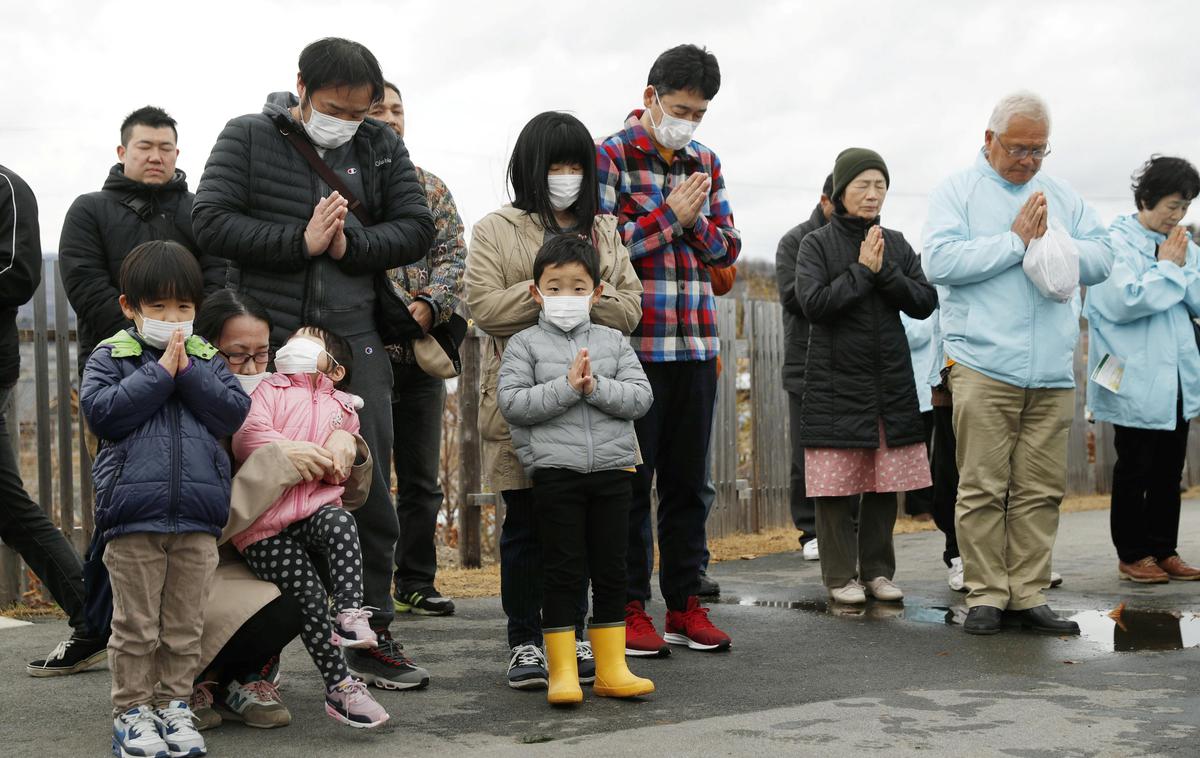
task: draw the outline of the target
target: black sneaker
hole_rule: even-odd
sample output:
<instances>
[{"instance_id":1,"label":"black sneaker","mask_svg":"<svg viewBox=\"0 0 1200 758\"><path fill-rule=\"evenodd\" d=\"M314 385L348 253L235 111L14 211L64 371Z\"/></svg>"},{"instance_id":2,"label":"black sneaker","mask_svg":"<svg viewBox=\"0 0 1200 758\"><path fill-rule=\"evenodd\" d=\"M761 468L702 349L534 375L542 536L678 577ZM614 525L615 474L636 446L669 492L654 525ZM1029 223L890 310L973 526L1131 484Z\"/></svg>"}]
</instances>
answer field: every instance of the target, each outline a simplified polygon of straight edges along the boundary
<instances>
[{"instance_id":1,"label":"black sneaker","mask_svg":"<svg viewBox=\"0 0 1200 758\"><path fill-rule=\"evenodd\" d=\"M394 608L397 613L410 612L417 615L430 616L445 616L454 614L455 607L452 599L443 597L433 586L417 591L402 593L398 590L394 596Z\"/></svg>"},{"instance_id":2,"label":"black sneaker","mask_svg":"<svg viewBox=\"0 0 1200 758\"><path fill-rule=\"evenodd\" d=\"M576 654L579 683L585 685L594 684L596 677L596 664L594 654L590 642L576 639Z\"/></svg>"},{"instance_id":3,"label":"black sneaker","mask_svg":"<svg viewBox=\"0 0 1200 758\"><path fill-rule=\"evenodd\" d=\"M405 653L401 644L393 639L389 631L381 629L378 633L378 647L370 648L344 648L345 659L351 674L371 685L384 689L395 690L420 689L428 686L430 679L428 671L416 665Z\"/></svg>"},{"instance_id":4,"label":"black sneaker","mask_svg":"<svg viewBox=\"0 0 1200 758\"><path fill-rule=\"evenodd\" d=\"M708 577L705 573L701 573L699 579L699 588L696 594L701 597L715 597L720 595L720 585L714 580Z\"/></svg>"},{"instance_id":5,"label":"black sneaker","mask_svg":"<svg viewBox=\"0 0 1200 758\"><path fill-rule=\"evenodd\" d=\"M27 673L34 677L46 677L70 675L83 671L105 660L107 656L107 639L91 639L73 636L60 644L50 653L47 659L41 659L30 662L27 666Z\"/></svg>"},{"instance_id":6,"label":"black sneaker","mask_svg":"<svg viewBox=\"0 0 1200 758\"><path fill-rule=\"evenodd\" d=\"M511 649L511 656L507 675L509 687L516 689L533 689L546 688L548 684L547 660L541 648L533 644L517 645Z\"/></svg>"}]
</instances>

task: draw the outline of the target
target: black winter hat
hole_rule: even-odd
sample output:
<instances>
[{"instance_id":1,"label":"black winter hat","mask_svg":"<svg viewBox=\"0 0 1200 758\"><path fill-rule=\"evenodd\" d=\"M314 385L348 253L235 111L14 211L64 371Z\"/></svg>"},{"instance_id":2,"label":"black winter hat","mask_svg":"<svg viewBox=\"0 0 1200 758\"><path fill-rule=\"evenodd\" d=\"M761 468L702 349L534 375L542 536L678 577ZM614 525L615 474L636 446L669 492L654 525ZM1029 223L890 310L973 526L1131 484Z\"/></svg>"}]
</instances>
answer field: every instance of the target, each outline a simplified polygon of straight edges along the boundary
<instances>
[{"instance_id":1,"label":"black winter hat","mask_svg":"<svg viewBox=\"0 0 1200 758\"><path fill-rule=\"evenodd\" d=\"M833 193L830 199L839 197L851 181L860 174L869 169L879 169L883 174L886 182L890 188L890 177L886 164L881 156L875 151L864 148L848 148L840 152L836 160L833 171Z\"/></svg>"}]
</instances>

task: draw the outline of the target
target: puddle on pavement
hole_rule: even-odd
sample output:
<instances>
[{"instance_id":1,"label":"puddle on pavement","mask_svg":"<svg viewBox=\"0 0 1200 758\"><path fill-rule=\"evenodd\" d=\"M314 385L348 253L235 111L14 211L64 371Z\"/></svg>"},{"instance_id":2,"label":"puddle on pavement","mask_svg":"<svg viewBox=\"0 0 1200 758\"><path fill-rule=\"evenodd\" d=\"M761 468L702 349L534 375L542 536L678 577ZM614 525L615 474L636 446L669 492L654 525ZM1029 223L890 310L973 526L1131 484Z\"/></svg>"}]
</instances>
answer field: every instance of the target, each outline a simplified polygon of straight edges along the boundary
<instances>
[{"instance_id":1,"label":"puddle on pavement","mask_svg":"<svg viewBox=\"0 0 1200 758\"><path fill-rule=\"evenodd\" d=\"M1101 645L1111 652L1167 651L1200 647L1200 613L1168 611L1132 610L1125 608L1117 621L1106 611L1062 611L1058 613L1080 624L1082 640ZM720 602L724 604L783 609L848 618L895 619L923 623L962 625L968 611L965 605L947 606L928 606L870 601L865 605L847 605L821 600L785 601L723 595Z\"/></svg>"}]
</instances>

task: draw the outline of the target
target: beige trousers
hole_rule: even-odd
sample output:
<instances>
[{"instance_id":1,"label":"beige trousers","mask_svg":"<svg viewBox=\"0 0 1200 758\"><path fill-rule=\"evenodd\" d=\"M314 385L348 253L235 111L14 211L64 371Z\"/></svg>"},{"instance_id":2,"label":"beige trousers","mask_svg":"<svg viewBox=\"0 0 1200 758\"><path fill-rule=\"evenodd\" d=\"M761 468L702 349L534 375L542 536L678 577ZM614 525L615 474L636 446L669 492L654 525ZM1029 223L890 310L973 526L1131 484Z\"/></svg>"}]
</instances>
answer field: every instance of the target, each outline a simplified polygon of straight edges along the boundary
<instances>
[{"instance_id":1,"label":"beige trousers","mask_svg":"<svg viewBox=\"0 0 1200 758\"><path fill-rule=\"evenodd\" d=\"M172 700L190 700L194 677L200 665L203 610L218 558L215 536L203 533L169 534L137 533L118 537L108 542L103 559L109 571L113 594L112 632L108 645L109 664L112 674L111 696L114 712L123 712L138 705L162 706Z\"/></svg>"},{"instance_id":2,"label":"beige trousers","mask_svg":"<svg viewBox=\"0 0 1200 758\"><path fill-rule=\"evenodd\" d=\"M1052 552L1059 521L1059 508L1066 486L1068 437L1074 410L1074 389L1025 389L996 380L957 363L950 372L959 484L955 516L959 548L963 561L968 606L986 605L1001 609L1023 610L1046 604L1042 590L1049 585Z\"/></svg>"}]
</instances>

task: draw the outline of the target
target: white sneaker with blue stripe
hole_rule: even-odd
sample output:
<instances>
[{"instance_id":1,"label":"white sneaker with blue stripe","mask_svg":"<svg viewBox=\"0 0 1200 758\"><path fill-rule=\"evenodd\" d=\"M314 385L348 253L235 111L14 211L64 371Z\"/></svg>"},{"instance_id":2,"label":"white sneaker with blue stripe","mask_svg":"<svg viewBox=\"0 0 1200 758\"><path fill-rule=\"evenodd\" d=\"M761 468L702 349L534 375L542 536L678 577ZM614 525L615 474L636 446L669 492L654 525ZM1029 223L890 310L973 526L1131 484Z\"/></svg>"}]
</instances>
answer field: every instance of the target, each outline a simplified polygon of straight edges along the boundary
<instances>
[{"instance_id":1,"label":"white sneaker with blue stripe","mask_svg":"<svg viewBox=\"0 0 1200 758\"><path fill-rule=\"evenodd\" d=\"M113 723L112 753L119 758L169 758L169 749L160 732L160 724L150 706L143 705L131 709L115 717Z\"/></svg>"},{"instance_id":2,"label":"white sneaker with blue stripe","mask_svg":"<svg viewBox=\"0 0 1200 758\"><path fill-rule=\"evenodd\" d=\"M207 750L203 736L195 729L194 716L187 702L182 700L173 700L166 707L155 710L155 715L161 724L162 735L167 747L170 758L197 758L206 755Z\"/></svg>"}]
</instances>

